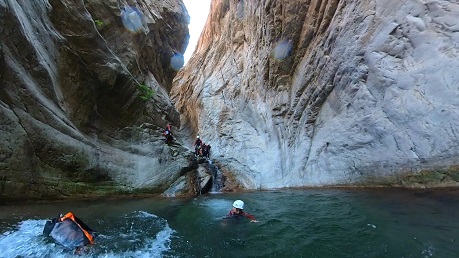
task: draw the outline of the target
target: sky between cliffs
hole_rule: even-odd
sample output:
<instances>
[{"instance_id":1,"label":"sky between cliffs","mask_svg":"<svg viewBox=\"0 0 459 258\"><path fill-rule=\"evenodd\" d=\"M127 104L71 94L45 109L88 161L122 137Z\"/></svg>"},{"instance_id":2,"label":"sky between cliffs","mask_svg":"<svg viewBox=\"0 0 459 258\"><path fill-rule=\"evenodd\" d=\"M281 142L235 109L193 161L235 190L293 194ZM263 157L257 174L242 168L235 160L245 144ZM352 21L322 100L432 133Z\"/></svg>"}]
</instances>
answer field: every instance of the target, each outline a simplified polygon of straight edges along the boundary
<instances>
[{"instance_id":1,"label":"sky between cliffs","mask_svg":"<svg viewBox=\"0 0 459 258\"><path fill-rule=\"evenodd\" d=\"M210 4L211 0L183 0L186 7L190 16L190 24L188 25L190 37L188 46L184 55L184 60L186 64L194 51L196 47L197 42L207 19L208 13L210 8Z\"/></svg>"}]
</instances>

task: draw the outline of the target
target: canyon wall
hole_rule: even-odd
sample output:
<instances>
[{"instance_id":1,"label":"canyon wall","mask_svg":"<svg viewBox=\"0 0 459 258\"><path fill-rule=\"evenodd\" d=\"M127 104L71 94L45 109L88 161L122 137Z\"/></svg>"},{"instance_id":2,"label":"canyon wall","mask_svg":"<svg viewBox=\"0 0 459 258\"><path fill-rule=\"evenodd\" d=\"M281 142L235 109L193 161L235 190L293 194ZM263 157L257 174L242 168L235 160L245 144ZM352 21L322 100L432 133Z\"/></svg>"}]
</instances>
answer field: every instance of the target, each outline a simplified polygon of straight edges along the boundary
<instances>
[{"instance_id":1,"label":"canyon wall","mask_svg":"<svg viewBox=\"0 0 459 258\"><path fill-rule=\"evenodd\" d=\"M105 0L74 1L66 0L0 0L0 161L0 200L55 198L98 195L109 193L131 193L137 191L162 192L194 164L189 150L179 145L170 147L164 144L162 130L168 121L179 127L179 115L168 96L177 67L171 60L183 53L188 43L188 29L189 17L181 0L152 1L148 0L133 0L127 1Z\"/></svg>"},{"instance_id":2,"label":"canyon wall","mask_svg":"<svg viewBox=\"0 0 459 258\"><path fill-rule=\"evenodd\" d=\"M171 93L182 120L182 133L191 140L199 134L204 141L212 144L212 157L226 173L237 179L242 187L253 189L268 189L284 187L339 185L395 185L420 187L431 186L457 186L459 158L459 72L459 4L453 1L425 0L263 0L214 0L206 25L193 56L175 78Z\"/></svg>"}]
</instances>

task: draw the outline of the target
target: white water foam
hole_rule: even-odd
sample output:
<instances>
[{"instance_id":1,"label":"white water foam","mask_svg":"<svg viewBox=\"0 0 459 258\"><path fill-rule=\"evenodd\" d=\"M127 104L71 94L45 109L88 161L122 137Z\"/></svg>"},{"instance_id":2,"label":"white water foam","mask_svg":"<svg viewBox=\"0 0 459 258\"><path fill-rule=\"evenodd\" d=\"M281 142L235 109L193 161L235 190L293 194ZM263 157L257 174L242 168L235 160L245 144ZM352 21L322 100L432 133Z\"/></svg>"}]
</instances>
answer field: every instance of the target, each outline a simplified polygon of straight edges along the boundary
<instances>
[{"instance_id":1,"label":"white water foam","mask_svg":"<svg viewBox=\"0 0 459 258\"><path fill-rule=\"evenodd\" d=\"M64 248L52 243L47 243L42 236L42 230L47 220L27 220L20 223L17 230L7 231L0 236L0 250L2 250L0 257L45 257L43 256L52 257L60 257L65 256Z\"/></svg>"},{"instance_id":2,"label":"white water foam","mask_svg":"<svg viewBox=\"0 0 459 258\"><path fill-rule=\"evenodd\" d=\"M138 224L138 226L123 230L128 232L118 232L117 236L100 234L96 239L96 244L88 249L88 253L77 256L80 257L104 257L108 258L125 257L162 257L164 253L170 250L171 238L175 231L170 228L166 220L144 211L137 211L124 216L123 215L121 220L136 220L131 225ZM16 229L8 231L0 235L0 257L75 257L72 251L67 250L63 247L54 243L42 235L43 228L47 220L27 220L19 223ZM145 224L154 224L161 229L156 233L155 237L140 238L149 228L142 226ZM140 243L134 250L108 250L103 247L110 247L114 249L119 245L133 242ZM118 241L123 243L113 243L113 241Z\"/></svg>"},{"instance_id":3,"label":"white water foam","mask_svg":"<svg viewBox=\"0 0 459 258\"><path fill-rule=\"evenodd\" d=\"M162 254L170 249L171 236L175 232L167 224L164 229L156 234L156 239L151 239L145 242L144 246L134 251L127 251L120 253L112 252L108 252L104 254L98 254L97 257L111 258L124 257L139 257L139 258L143 257L147 258L148 257L162 257ZM92 257L91 255L87 257Z\"/></svg>"}]
</instances>

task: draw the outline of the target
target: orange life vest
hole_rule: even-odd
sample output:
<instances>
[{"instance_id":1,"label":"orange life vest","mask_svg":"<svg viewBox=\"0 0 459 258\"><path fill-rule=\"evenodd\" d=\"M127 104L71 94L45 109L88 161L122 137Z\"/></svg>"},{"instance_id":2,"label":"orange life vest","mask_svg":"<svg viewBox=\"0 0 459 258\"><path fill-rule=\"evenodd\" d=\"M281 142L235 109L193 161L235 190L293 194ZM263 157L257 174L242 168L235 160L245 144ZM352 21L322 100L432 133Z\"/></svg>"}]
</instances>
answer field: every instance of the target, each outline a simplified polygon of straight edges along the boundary
<instances>
[{"instance_id":1,"label":"orange life vest","mask_svg":"<svg viewBox=\"0 0 459 258\"><path fill-rule=\"evenodd\" d=\"M90 244L94 244L94 239L92 235L86 230L82 228L80 224L76 221L74 216L72 212L69 212L58 220L63 221L66 219L70 219L76 223L83 232L90 242Z\"/></svg>"}]
</instances>

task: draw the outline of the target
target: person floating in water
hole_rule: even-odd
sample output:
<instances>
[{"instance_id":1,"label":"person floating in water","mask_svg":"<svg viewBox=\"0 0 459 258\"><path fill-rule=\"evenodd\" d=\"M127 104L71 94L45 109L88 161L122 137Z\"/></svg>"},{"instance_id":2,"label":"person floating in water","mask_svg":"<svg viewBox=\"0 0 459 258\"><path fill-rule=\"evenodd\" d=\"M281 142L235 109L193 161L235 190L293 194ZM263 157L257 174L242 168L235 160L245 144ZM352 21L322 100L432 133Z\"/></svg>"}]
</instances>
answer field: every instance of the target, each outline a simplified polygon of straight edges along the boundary
<instances>
[{"instance_id":1,"label":"person floating in water","mask_svg":"<svg viewBox=\"0 0 459 258\"><path fill-rule=\"evenodd\" d=\"M46 222L43 231L43 235L52 237L54 241L60 244L66 248L71 250L75 250L75 253L80 253L85 246L94 244L95 231L90 228L78 218L71 212L70 212L62 216L62 214L58 217Z\"/></svg>"},{"instance_id":2,"label":"person floating in water","mask_svg":"<svg viewBox=\"0 0 459 258\"><path fill-rule=\"evenodd\" d=\"M241 200L237 200L233 202L233 207L229 212L226 217L227 218L238 218L245 217L251 220L249 221L251 222L258 222L255 217L254 215L247 213L243 211L244 206L244 202Z\"/></svg>"}]
</instances>

